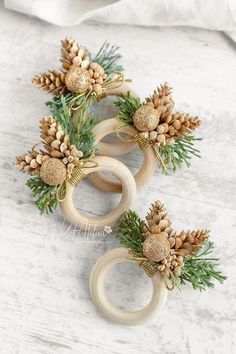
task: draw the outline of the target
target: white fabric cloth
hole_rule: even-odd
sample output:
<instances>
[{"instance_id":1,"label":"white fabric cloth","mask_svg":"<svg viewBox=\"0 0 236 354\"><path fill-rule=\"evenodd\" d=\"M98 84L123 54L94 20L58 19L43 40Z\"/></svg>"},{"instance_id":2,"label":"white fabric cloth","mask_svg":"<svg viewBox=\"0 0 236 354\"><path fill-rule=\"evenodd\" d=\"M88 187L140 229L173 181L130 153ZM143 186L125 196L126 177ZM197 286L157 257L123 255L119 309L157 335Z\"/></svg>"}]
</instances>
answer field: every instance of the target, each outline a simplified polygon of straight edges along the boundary
<instances>
[{"instance_id":1,"label":"white fabric cloth","mask_svg":"<svg viewBox=\"0 0 236 354\"><path fill-rule=\"evenodd\" d=\"M192 26L214 30L225 31L236 41L236 0L5 0L5 7L28 15L37 17L53 24L63 26L76 25L88 19L102 22L130 24L148 26L175 26L179 25Z\"/></svg>"}]
</instances>

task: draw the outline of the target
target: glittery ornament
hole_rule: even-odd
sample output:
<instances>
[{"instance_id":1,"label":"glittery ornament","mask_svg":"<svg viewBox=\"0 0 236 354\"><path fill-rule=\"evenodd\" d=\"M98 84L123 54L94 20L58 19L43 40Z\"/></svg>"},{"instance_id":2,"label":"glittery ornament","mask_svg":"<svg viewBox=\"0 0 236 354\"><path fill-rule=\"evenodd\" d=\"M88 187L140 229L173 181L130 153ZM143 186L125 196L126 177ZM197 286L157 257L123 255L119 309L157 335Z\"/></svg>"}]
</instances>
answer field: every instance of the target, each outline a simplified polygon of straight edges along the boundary
<instances>
[{"instance_id":1,"label":"glittery ornament","mask_svg":"<svg viewBox=\"0 0 236 354\"><path fill-rule=\"evenodd\" d=\"M69 91L80 94L80 93L84 93L89 89L91 84L89 72L85 69L79 67L73 66L72 65L70 69L68 72L65 77L65 84Z\"/></svg>"},{"instance_id":2,"label":"glittery ornament","mask_svg":"<svg viewBox=\"0 0 236 354\"><path fill-rule=\"evenodd\" d=\"M47 184L52 186L57 185L59 185L63 183L66 177L66 168L62 161L56 158L48 158L42 165L40 169L40 176L43 181Z\"/></svg>"},{"instance_id":3,"label":"glittery ornament","mask_svg":"<svg viewBox=\"0 0 236 354\"><path fill-rule=\"evenodd\" d=\"M160 233L158 234L153 234L147 237L143 244L143 253L147 258L147 259L151 261L158 262L166 258L170 252L170 245L165 233Z\"/></svg>"},{"instance_id":4,"label":"glittery ornament","mask_svg":"<svg viewBox=\"0 0 236 354\"><path fill-rule=\"evenodd\" d=\"M155 129L159 122L159 116L158 112L152 107L143 105L145 106L140 107L135 113L133 119L135 127L140 131L145 131L143 132L150 131L151 131Z\"/></svg>"}]
</instances>

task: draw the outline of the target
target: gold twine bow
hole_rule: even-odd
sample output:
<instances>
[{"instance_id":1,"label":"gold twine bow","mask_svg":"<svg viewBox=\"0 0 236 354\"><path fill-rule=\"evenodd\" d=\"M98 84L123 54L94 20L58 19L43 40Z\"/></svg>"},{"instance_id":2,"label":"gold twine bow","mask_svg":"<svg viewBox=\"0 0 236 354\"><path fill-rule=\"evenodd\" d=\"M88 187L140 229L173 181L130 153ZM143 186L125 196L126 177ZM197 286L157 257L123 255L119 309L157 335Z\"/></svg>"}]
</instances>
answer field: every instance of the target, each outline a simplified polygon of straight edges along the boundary
<instances>
[{"instance_id":1,"label":"gold twine bow","mask_svg":"<svg viewBox=\"0 0 236 354\"><path fill-rule=\"evenodd\" d=\"M139 146L142 150L144 150L151 147L156 157L159 161L162 166L164 171L167 173L166 164L170 162L171 161L170 158L163 160L161 156L156 148L156 143L152 141L149 139L142 138L139 133L134 134L131 138L127 139L123 138L120 134L120 129L125 126L123 125L117 127L116 132L118 138L124 142L128 143L133 142L137 142Z\"/></svg>"},{"instance_id":2,"label":"gold twine bow","mask_svg":"<svg viewBox=\"0 0 236 354\"><path fill-rule=\"evenodd\" d=\"M87 93L83 93L75 95L69 103L68 108L68 110L71 116L72 111L76 111L82 107L90 95L91 95L92 91L90 89ZM80 98L82 97L83 97L83 98L80 103L79 105L74 106L75 102Z\"/></svg>"},{"instance_id":3,"label":"gold twine bow","mask_svg":"<svg viewBox=\"0 0 236 354\"><path fill-rule=\"evenodd\" d=\"M114 74L114 78L108 80L104 82L102 86L105 88L108 86L109 89L113 89L118 88L123 85L124 82L132 82L132 80L130 79L125 79L124 74L120 72L115 72ZM114 86L111 85L115 84L114 85Z\"/></svg>"},{"instance_id":4,"label":"gold twine bow","mask_svg":"<svg viewBox=\"0 0 236 354\"><path fill-rule=\"evenodd\" d=\"M77 110L81 108L88 98L90 96L91 96L95 97L97 101L98 101L107 96L106 91L108 89L112 89L119 88L125 82L130 82L133 80L129 79L125 79L124 74L119 72L115 72L114 74L115 78L109 79L102 84L102 91L103 92L99 93L94 92L96 91L90 90L85 93L82 93L74 96L72 100L70 102L68 106L69 112ZM74 106L75 103L80 97L84 97L83 98L81 102L78 106Z\"/></svg>"}]
</instances>

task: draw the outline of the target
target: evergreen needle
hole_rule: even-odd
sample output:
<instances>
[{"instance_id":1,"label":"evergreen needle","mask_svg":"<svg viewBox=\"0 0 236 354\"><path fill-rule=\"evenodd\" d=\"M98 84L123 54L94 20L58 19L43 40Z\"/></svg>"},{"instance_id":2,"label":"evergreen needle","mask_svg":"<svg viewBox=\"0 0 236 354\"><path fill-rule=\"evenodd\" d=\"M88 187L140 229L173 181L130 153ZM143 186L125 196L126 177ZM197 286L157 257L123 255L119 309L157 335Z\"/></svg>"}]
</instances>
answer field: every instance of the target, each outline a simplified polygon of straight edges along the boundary
<instances>
[{"instance_id":1,"label":"evergreen needle","mask_svg":"<svg viewBox=\"0 0 236 354\"><path fill-rule=\"evenodd\" d=\"M143 231L143 227L146 223L144 221L140 219L136 212L129 210L120 221L118 227L117 236L123 246L127 248L133 252L138 256L143 256L143 244L144 240Z\"/></svg>"},{"instance_id":2,"label":"evergreen needle","mask_svg":"<svg viewBox=\"0 0 236 354\"><path fill-rule=\"evenodd\" d=\"M214 286L213 280L215 279L222 284L227 277L223 276L221 272L216 269L219 259L215 258L204 257L212 253L214 246L213 242L207 241L206 242L203 248L195 254L191 256L185 258L184 265L180 278L180 283L184 284L189 281L192 284L193 288L202 291L206 290L208 288L213 288Z\"/></svg>"},{"instance_id":3,"label":"evergreen needle","mask_svg":"<svg viewBox=\"0 0 236 354\"><path fill-rule=\"evenodd\" d=\"M120 65L118 63L119 59L120 61L121 55L118 53L119 47L114 45L110 45L107 41L103 43L103 44L96 55L92 60L100 65L101 65L108 77L112 75L114 73L121 72L125 69Z\"/></svg>"},{"instance_id":4,"label":"evergreen needle","mask_svg":"<svg viewBox=\"0 0 236 354\"><path fill-rule=\"evenodd\" d=\"M47 214L54 211L58 205L58 201L56 193L57 193L57 186L50 186L44 182L43 181L40 177L36 176L29 179L26 183L27 186L31 189L33 197L37 197L37 199L35 203L42 214L42 213L46 212Z\"/></svg>"}]
</instances>

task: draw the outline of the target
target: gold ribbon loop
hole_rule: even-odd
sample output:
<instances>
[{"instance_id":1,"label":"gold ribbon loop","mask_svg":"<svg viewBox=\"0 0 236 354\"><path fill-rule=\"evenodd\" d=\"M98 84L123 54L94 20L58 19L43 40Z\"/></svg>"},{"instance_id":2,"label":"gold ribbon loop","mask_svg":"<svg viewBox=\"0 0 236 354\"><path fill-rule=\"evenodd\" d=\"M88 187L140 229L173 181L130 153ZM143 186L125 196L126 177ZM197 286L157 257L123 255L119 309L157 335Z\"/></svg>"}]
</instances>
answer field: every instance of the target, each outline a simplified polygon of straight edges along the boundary
<instances>
[{"instance_id":1,"label":"gold ribbon loop","mask_svg":"<svg viewBox=\"0 0 236 354\"><path fill-rule=\"evenodd\" d=\"M70 115L72 111L80 109L83 105L90 95L95 96L98 101L107 96L106 91L108 89L114 89L118 88L123 85L124 82L130 82L133 80L124 78L124 74L119 72L116 72L111 79L109 79L102 84L102 91L101 93L97 93L93 90L89 90L88 92L75 95L70 102L68 106L68 109L70 113ZM82 97L84 97L83 98L78 106L74 105L77 100Z\"/></svg>"},{"instance_id":2,"label":"gold ribbon loop","mask_svg":"<svg viewBox=\"0 0 236 354\"><path fill-rule=\"evenodd\" d=\"M153 146L152 142L150 140L142 138L138 133L136 134L131 138L135 141L136 141L141 149L144 150L148 148Z\"/></svg>"},{"instance_id":3,"label":"gold ribbon loop","mask_svg":"<svg viewBox=\"0 0 236 354\"><path fill-rule=\"evenodd\" d=\"M114 73L114 78L110 79L103 83L103 87L105 88L108 87L110 89L114 89L118 88L123 85L124 82L132 82L132 80L130 79L125 79L124 74L119 72L115 72L117 73Z\"/></svg>"},{"instance_id":4,"label":"gold ribbon loop","mask_svg":"<svg viewBox=\"0 0 236 354\"><path fill-rule=\"evenodd\" d=\"M83 171L83 169L86 169L98 167L98 165L97 161L90 159L86 159L88 160L80 160L78 164L73 170L70 178L69 181L72 186L77 187L81 180L86 177L86 175Z\"/></svg>"},{"instance_id":5,"label":"gold ribbon loop","mask_svg":"<svg viewBox=\"0 0 236 354\"><path fill-rule=\"evenodd\" d=\"M57 198L58 201L61 202L65 200L67 185L67 181L65 180L59 187L57 190L56 194Z\"/></svg>"},{"instance_id":6,"label":"gold ribbon loop","mask_svg":"<svg viewBox=\"0 0 236 354\"><path fill-rule=\"evenodd\" d=\"M69 103L68 108L70 114L71 116L72 111L76 111L82 107L89 96L92 92L91 90L89 91L85 94L84 93L75 95ZM79 105L74 106L75 102L81 97L84 96Z\"/></svg>"}]
</instances>

